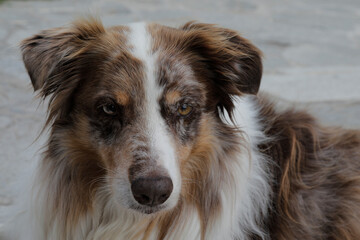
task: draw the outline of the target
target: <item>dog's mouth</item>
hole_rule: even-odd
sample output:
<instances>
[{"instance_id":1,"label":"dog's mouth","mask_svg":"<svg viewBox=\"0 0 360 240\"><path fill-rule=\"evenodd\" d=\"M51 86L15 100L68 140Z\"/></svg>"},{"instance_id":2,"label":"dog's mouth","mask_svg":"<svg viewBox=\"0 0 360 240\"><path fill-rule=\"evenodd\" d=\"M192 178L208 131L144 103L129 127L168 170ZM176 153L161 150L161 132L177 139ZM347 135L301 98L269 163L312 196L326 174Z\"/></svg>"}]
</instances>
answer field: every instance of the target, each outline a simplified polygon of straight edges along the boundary
<instances>
[{"instance_id":1,"label":"dog's mouth","mask_svg":"<svg viewBox=\"0 0 360 240\"><path fill-rule=\"evenodd\" d=\"M150 215L156 213L157 213L165 209L167 207L163 205L157 206L153 206L153 207L141 205L134 205L136 204L132 205L131 204L130 209L131 209L139 213Z\"/></svg>"}]
</instances>

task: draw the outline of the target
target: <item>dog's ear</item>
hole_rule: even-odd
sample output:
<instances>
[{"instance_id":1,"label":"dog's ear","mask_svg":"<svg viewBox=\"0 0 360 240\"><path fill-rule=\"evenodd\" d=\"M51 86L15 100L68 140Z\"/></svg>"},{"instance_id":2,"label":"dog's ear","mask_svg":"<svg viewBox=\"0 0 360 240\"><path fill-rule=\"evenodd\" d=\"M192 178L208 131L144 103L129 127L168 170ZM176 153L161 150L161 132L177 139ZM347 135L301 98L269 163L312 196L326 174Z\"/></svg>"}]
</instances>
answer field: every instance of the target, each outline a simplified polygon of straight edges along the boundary
<instances>
[{"instance_id":1,"label":"dog's ear","mask_svg":"<svg viewBox=\"0 0 360 240\"><path fill-rule=\"evenodd\" d=\"M181 28L187 32L187 44L191 51L197 52L201 55L201 59L212 73L211 77L218 91L220 98L218 105L221 109L225 108L230 113L233 106L231 99L231 95L256 94L259 90L262 74L262 63L261 58L262 54L260 50L254 46L251 42L241 36L233 30L217 27L215 25L189 22Z\"/></svg>"},{"instance_id":2,"label":"dog's ear","mask_svg":"<svg viewBox=\"0 0 360 240\"><path fill-rule=\"evenodd\" d=\"M76 21L69 27L56 28L43 31L36 35L21 42L21 47L24 63L30 77L35 91L40 90L40 95L44 98L52 94L52 96L49 102L49 112L48 123L56 116L61 115L60 110L65 109L67 101L80 81L79 73L80 75L81 66L85 64L86 58L83 56L86 52L86 48L101 34L105 32L104 28L100 22L93 18L89 18Z\"/></svg>"},{"instance_id":3,"label":"dog's ear","mask_svg":"<svg viewBox=\"0 0 360 240\"><path fill-rule=\"evenodd\" d=\"M32 82L35 91L41 89L44 95L48 95L54 92L61 85L61 81L67 81L63 79L67 74L71 75L74 73L69 73L70 68L74 67L74 58L80 55L83 48L92 40L105 31L101 23L95 19L89 18L90 19L77 20L72 26L47 30L43 31L36 35L22 41L21 47L24 63Z\"/></svg>"}]
</instances>

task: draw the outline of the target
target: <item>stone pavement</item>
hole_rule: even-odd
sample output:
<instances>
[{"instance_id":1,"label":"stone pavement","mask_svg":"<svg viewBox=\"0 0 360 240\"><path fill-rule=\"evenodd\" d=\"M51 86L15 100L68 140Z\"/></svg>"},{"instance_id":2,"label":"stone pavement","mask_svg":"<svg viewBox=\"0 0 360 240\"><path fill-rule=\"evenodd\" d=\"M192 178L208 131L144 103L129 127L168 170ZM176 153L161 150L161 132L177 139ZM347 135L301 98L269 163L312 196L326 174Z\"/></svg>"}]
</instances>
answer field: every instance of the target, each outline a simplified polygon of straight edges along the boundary
<instances>
[{"instance_id":1,"label":"stone pavement","mask_svg":"<svg viewBox=\"0 0 360 240\"><path fill-rule=\"evenodd\" d=\"M266 91L280 99L281 103L287 105L295 104L308 109L316 115L327 125L341 125L347 127L360 128L360 0L312 0L296 1L274 0L210 0L206 1L192 0L127 0L119 1L111 0L85 1L56 0L52 1L7 1L0 3L0 225L11 216L10 207L16 205L19 191L16 183L26 172L32 162L39 157L39 149L47 135L40 137L39 141L34 142L41 128L45 115L45 105L40 105L32 91L31 85L19 55L18 44L21 40L41 30L66 24L75 18L88 13L94 13L100 16L106 26L121 24L137 21L153 21L174 26L179 25L189 20L196 20L217 24L240 31L244 36L252 40L264 53L264 75L261 90Z\"/></svg>"}]
</instances>

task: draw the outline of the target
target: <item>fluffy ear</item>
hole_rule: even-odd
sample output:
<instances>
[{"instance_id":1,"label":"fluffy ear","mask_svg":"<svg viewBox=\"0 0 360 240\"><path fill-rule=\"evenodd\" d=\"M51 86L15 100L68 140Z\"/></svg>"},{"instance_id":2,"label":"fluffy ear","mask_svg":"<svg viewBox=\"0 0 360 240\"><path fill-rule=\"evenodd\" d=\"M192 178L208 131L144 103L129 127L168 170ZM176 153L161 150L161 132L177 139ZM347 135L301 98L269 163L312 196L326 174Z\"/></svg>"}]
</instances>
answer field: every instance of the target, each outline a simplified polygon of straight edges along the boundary
<instances>
[{"instance_id":1,"label":"fluffy ear","mask_svg":"<svg viewBox=\"0 0 360 240\"><path fill-rule=\"evenodd\" d=\"M51 93L56 89L52 89L59 85L56 81L61 81L62 74L68 70L70 64L73 60L90 41L105 31L101 23L94 19L91 18L86 20L80 20L76 22L70 27L57 28L43 31L36 35L22 41L21 46L24 64L28 72L35 90L46 88ZM48 95L48 92L43 89L43 94Z\"/></svg>"},{"instance_id":2,"label":"fluffy ear","mask_svg":"<svg viewBox=\"0 0 360 240\"><path fill-rule=\"evenodd\" d=\"M225 108L230 114L233 107L231 99L231 95L252 94L256 94L260 86L262 72L261 51L257 48L249 41L241 36L236 32L230 29L220 28L210 24L205 24L189 22L181 28L189 33L187 43L191 50L200 54L203 61L212 72L212 79L216 87L219 91L220 101L218 105L221 109Z\"/></svg>"},{"instance_id":3,"label":"fluffy ear","mask_svg":"<svg viewBox=\"0 0 360 240\"><path fill-rule=\"evenodd\" d=\"M94 19L90 18L75 22L69 27L57 28L43 31L36 35L21 42L21 47L24 63L30 77L34 90L41 90L41 97L45 97L52 94L49 104L49 121L58 114L61 107L69 97L76 87L79 81L79 74L82 55L87 46L99 35L105 31L101 23Z\"/></svg>"}]
</instances>

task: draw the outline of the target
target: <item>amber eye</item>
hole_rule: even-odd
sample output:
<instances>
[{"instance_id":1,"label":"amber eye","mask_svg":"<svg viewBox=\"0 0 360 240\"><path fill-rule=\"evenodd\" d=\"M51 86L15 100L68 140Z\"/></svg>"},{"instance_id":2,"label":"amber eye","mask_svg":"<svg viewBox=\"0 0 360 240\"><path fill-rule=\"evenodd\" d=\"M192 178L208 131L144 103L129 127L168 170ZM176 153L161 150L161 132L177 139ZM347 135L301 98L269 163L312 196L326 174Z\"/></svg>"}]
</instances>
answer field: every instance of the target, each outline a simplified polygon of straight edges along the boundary
<instances>
[{"instance_id":1,"label":"amber eye","mask_svg":"<svg viewBox=\"0 0 360 240\"><path fill-rule=\"evenodd\" d=\"M115 105L113 104L105 104L107 105L103 105L102 108L103 112L107 114L107 115L111 115L113 116L117 114L117 109Z\"/></svg>"},{"instance_id":2,"label":"amber eye","mask_svg":"<svg viewBox=\"0 0 360 240\"><path fill-rule=\"evenodd\" d=\"M186 104L182 104L178 109L178 113L183 116L185 116L189 114L192 110L192 107L190 105Z\"/></svg>"}]
</instances>

